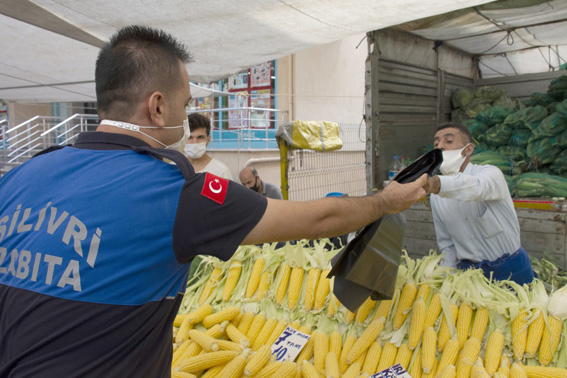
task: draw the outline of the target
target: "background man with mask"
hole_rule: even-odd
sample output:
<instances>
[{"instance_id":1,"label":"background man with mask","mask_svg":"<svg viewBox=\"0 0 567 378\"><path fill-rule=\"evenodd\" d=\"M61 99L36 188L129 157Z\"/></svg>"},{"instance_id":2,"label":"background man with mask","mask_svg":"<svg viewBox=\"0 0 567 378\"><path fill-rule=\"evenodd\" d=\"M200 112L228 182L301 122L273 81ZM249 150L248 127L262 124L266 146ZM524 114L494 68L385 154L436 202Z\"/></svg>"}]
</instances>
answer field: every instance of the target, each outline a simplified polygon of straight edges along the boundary
<instances>
[{"instance_id":1,"label":"background man with mask","mask_svg":"<svg viewBox=\"0 0 567 378\"><path fill-rule=\"evenodd\" d=\"M246 187L268 198L277 199L284 199L281 190L275 185L262 181L256 169L252 167L245 167L240 171L239 176L241 183Z\"/></svg>"},{"instance_id":2,"label":"background man with mask","mask_svg":"<svg viewBox=\"0 0 567 378\"><path fill-rule=\"evenodd\" d=\"M439 250L445 254L443 264L464 269L471 267L482 268L486 276L499 280L511 279L521 284L531 282L534 278L532 267L527 254L520 244L520 228L512 200L503 173L496 167L489 165L476 165L469 162L473 151L472 136L467 128L459 124L447 123L438 126L434 139L434 147L443 150L443 162L440 168L442 176L434 176L429 179L432 194L430 199Z\"/></svg>"},{"instance_id":3,"label":"background man with mask","mask_svg":"<svg viewBox=\"0 0 567 378\"><path fill-rule=\"evenodd\" d=\"M232 176L228 167L217 159L213 158L206 153L206 149L210 141L210 132L211 128L210 121L207 117L197 113L193 113L188 116L190 131L190 136L185 147L185 152L195 171L196 172L208 172L227 179L232 180Z\"/></svg>"},{"instance_id":4,"label":"background man with mask","mask_svg":"<svg viewBox=\"0 0 567 378\"><path fill-rule=\"evenodd\" d=\"M186 111L191 95L187 67L191 57L183 45L163 31L141 26L129 26L119 30L101 50L96 61L95 76L98 110L101 121L95 132L80 133L74 146L55 146L7 173L0 180L0 373L0 377L85 378L143 377L171 378L172 324L185 292L190 263L195 256L205 254L228 260L240 245L299 239L314 239L341 235L361 228L384 215L404 210L426 194L426 175L408 185L393 183L379 193L359 198L328 198L306 202L285 201L268 199L232 181L207 173L196 173L183 153L189 130Z\"/></svg>"}]
</instances>

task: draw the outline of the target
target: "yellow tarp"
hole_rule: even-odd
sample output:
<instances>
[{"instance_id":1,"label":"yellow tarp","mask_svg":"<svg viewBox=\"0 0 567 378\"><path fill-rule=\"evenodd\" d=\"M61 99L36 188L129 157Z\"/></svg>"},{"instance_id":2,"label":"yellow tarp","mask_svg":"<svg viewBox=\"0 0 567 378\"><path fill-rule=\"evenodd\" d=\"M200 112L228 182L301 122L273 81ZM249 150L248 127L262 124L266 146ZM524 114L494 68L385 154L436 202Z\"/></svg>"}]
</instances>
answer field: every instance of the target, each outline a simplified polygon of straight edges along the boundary
<instances>
[{"instance_id":1,"label":"yellow tarp","mask_svg":"<svg viewBox=\"0 0 567 378\"><path fill-rule=\"evenodd\" d=\"M343 144L339 136L339 127L337 123L324 121L303 121L297 120L292 123L282 125L278 131L277 136L283 138L290 148L301 149L306 149L325 152L341 149Z\"/></svg>"}]
</instances>

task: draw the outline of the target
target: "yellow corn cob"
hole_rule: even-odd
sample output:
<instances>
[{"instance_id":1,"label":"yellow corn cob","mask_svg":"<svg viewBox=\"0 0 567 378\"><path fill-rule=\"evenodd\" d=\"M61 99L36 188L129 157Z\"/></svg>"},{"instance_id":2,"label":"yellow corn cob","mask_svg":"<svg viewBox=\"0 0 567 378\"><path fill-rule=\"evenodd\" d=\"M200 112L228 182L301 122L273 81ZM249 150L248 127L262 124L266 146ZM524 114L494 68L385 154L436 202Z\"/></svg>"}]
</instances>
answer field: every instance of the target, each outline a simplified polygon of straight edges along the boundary
<instances>
[{"instance_id":1,"label":"yellow corn cob","mask_svg":"<svg viewBox=\"0 0 567 378\"><path fill-rule=\"evenodd\" d=\"M297 371L297 367L295 363L289 360L283 362L281 366L274 372L273 377L276 378L295 378L296 376Z\"/></svg>"},{"instance_id":2,"label":"yellow corn cob","mask_svg":"<svg viewBox=\"0 0 567 378\"><path fill-rule=\"evenodd\" d=\"M175 341L177 345L179 345L185 341L188 337L188 333L191 329L193 326L188 317L185 317L185 318L180 327L175 337Z\"/></svg>"},{"instance_id":3,"label":"yellow corn cob","mask_svg":"<svg viewBox=\"0 0 567 378\"><path fill-rule=\"evenodd\" d=\"M425 302L427 299L430 291L430 287L429 284L425 283L421 283L423 284L420 284L416 295L415 298L416 300L421 297Z\"/></svg>"},{"instance_id":4,"label":"yellow corn cob","mask_svg":"<svg viewBox=\"0 0 567 378\"><path fill-rule=\"evenodd\" d=\"M511 325L511 329L512 345L515 359L519 361L523 359L525 351L528 331L527 323L528 319L528 315L527 311L521 311L519 315L512 321Z\"/></svg>"},{"instance_id":5,"label":"yellow corn cob","mask_svg":"<svg viewBox=\"0 0 567 378\"><path fill-rule=\"evenodd\" d=\"M250 326L249 330L246 334L249 340L250 344L253 344L255 340L258 336L263 328L264 325L266 321L265 317L261 314L257 314L254 318Z\"/></svg>"},{"instance_id":6,"label":"yellow corn cob","mask_svg":"<svg viewBox=\"0 0 567 378\"><path fill-rule=\"evenodd\" d=\"M172 361L172 367L178 367L182 362L191 357L196 356L200 353L201 353L202 349L197 343L191 341L187 348L181 353L175 361Z\"/></svg>"},{"instance_id":7,"label":"yellow corn cob","mask_svg":"<svg viewBox=\"0 0 567 378\"><path fill-rule=\"evenodd\" d=\"M420 297L414 302L412 310L410 324L410 329L408 341L408 346L411 351L416 348L422 336L426 312L426 305L422 297Z\"/></svg>"},{"instance_id":8,"label":"yellow corn cob","mask_svg":"<svg viewBox=\"0 0 567 378\"><path fill-rule=\"evenodd\" d=\"M378 319L382 317L383 317L385 322L387 318L393 302L393 300L381 300L374 315L374 319Z\"/></svg>"},{"instance_id":9,"label":"yellow corn cob","mask_svg":"<svg viewBox=\"0 0 567 378\"><path fill-rule=\"evenodd\" d=\"M376 373L377 367L381 356L382 348L380 342L376 341L369 347L367 353L366 358L362 367L362 372L370 376Z\"/></svg>"},{"instance_id":10,"label":"yellow corn cob","mask_svg":"<svg viewBox=\"0 0 567 378\"><path fill-rule=\"evenodd\" d=\"M441 351L443 350L445 344L451 337L450 331L447 323L447 319L444 315L439 331L438 340L438 350ZM452 319L448 319L454 323L455 325L458 315L458 306L451 304L451 313Z\"/></svg>"},{"instance_id":11,"label":"yellow corn cob","mask_svg":"<svg viewBox=\"0 0 567 378\"><path fill-rule=\"evenodd\" d=\"M302 286L303 281L305 273L304 269L301 267L294 267L291 271L289 282L288 295L288 307L290 310L294 310L296 306Z\"/></svg>"},{"instance_id":12,"label":"yellow corn cob","mask_svg":"<svg viewBox=\"0 0 567 378\"><path fill-rule=\"evenodd\" d=\"M246 365L244 371L245 376L249 376L253 375L257 373L270 361L271 351L271 345L262 345L257 351L250 359Z\"/></svg>"},{"instance_id":13,"label":"yellow corn cob","mask_svg":"<svg viewBox=\"0 0 567 378\"><path fill-rule=\"evenodd\" d=\"M543 331L545 324L544 318L541 310L538 310L535 316L536 316L535 320L529 325L528 329L528 333L526 343L526 347L525 354L527 358L535 357L536 352L539 347L543 333Z\"/></svg>"},{"instance_id":14,"label":"yellow corn cob","mask_svg":"<svg viewBox=\"0 0 567 378\"><path fill-rule=\"evenodd\" d=\"M326 356L329 350L329 342L328 337L325 333L317 331L318 332L313 332L314 344L314 350L313 363L315 367L319 370L324 370L325 366L325 362Z\"/></svg>"},{"instance_id":15,"label":"yellow corn cob","mask_svg":"<svg viewBox=\"0 0 567 378\"><path fill-rule=\"evenodd\" d=\"M501 373L499 378L508 378L510 371L510 367L511 363L509 357L503 354L501 358L500 366L499 367L497 373Z\"/></svg>"},{"instance_id":16,"label":"yellow corn cob","mask_svg":"<svg viewBox=\"0 0 567 378\"><path fill-rule=\"evenodd\" d=\"M296 320L289 324L289 328L290 327L294 329L299 330L301 326L301 324Z\"/></svg>"},{"instance_id":17,"label":"yellow corn cob","mask_svg":"<svg viewBox=\"0 0 567 378\"><path fill-rule=\"evenodd\" d=\"M412 378L421 378L422 374L422 365L421 352L422 348L421 348L414 350L414 356L412 356L413 361L408 372Z\"/></svg>"},{"instance_id":18,"label":"yellow corn cob","mask_svg":"<svg viewBox=\"0 0 567 378\"><path fill-rule=\"evenodd\" d=\"M192 312L187 315L187 319L189 323L193 325L199 323L207 316L212 314L213 313L213 309L211 305L209 304L204 304L199 306L196 310Z\"/></svg>"},{"instance_id":19,"label":"yellow corn cob","mask_svg":"<svg viewBox=\"0 0 567 378\"><path fill-rule=\"evenodd\" d=\"M333 351L329 351L326 356L325 361L325 368L326 378L339 378L340 374L339 372L338 359L337 355Z\"/></svg>"},{"instance_id":20,"label":"yellow corn cob","mask_svg":"<svg viewBox=\"0 0 567 378\"><path fill-rule=\"evenodd\" d=\"M349 364L353 363L359 356L369 348L379 335L384 327L384 322L380 319L374 319L370 324L364 331L360 337L356 341L350 350L348 354L346 359L346 363Z\"/></svg>"},{"instance_id":21,"label":"yellow corn cob","mask_svg":"<svg viewBox=\"0 0 567 378\"><path fill-rule=\"evenodd\" d=\"M432 369L431 369L430 373L423 373L421 377L424 378L435 378L437 373L437 370L438 362L436 358L434 358L433 365Z\"/></svg>"},{"instance_id":22,"label":"yellow corn cob","mask_svg":"<svg viewBox=\"0 0 567 378\"><path fill-rule=\"evenodd\" d=\"M314 338L310 337L297 357L296 361L300 361L300 362L305 360L309 361L313 355L314 343Z\"/></svg>"},{"instance_id":23,"label":"yellow corn cob","mask_svg":"<svg viewBox=\"0 0 567 378\"><path fill-rule=\"evenodd\" d=\"M220 374L224 368L227 364L223 364L216 366L209 369L199 378L221 378Z\"/></svg>"},{"instance_id":24,"label":"yellow corn cob","mask_svg":"<svg viewBox=\"0 0 567 378\"><path fill-rule=\"evenodd\" d=\"M457 329L457 338L459 342L459 347L461 350L465 342L468 338L469 331L471 324L473 310L471 306L466 302L464 301L460 303L458 315L456 327Z\"/></svg>"},{"instance_id":25,"label":"yellow corn cob","mask_svg":"<svg viewBox=\"0 0 567 378\"><path fill-rule=\"evenodd\" d=\"M201 323L205 328L209 328L216 324L219 324L225 321L230 321L235 318L240 314L240 308L236 307L229 307L223 310L204 317Z\"/></svg>"},{"instance_id":26,"label":"yellow corn cob","mask_svg":"<svg viewBox=\"0 0 567 378\"><path fill-rule=\"evenodd\" d=\"M394 316L393 323L394 330L398 330L405 321L412 306L417 292L417 288L413 283L407 282L404 286L402 290Z\"/></svg>"},{"instance_id":27,"label":"yellow corn cob","mask_svg":"<svg viewBox=\"0 0 567 378\"><path fill-rule=\"evenodd\" d=\"M238 354L237 352L229 351L218 351L216 352L211 352L197 355L184 360L178 366L177 370L181 371L190 372L197 372L222 364L229 362L235 358Z\"/></svg>"},{"instance_id":28,"label":"yellow corn cob","mask_svg":"<svg viewBox=\"0 0 567 378\"><path fill-rule=\"evenodd\" d=\"M310 335L311 333L311 329L307 326L301 326L299 329L299 331L305 334L306 334Z\"/></svg>"},{"instance_id":29,"label":"yellow corn cob","mask_svg":"<svg viewBox=\"0 0 567 378\"><path fill-rule=\"evenodd\" d=\"M412 356L412 352L409 348L408 344L406 343L402 343L398 349L397 351L396 358L394 361L394 365L399 363L404 369L405 370L407 370L410 360Z\"/></svg>"},{"instance_id":30,"label":"yellow corn cob","mask_svg":"<svg viewBox=\"0 0 567 378\"><path fill-rule=\"evenodd\" d=\"M216 339L216 341L218 345L218 350L226 350L231 351L242 352L244 348L241 344L237 343L227 340Z\"/></svg>"},{"instance_id":31,"label":"yellow corn cob","mask_svg":"<svg viewBox=\"0 0 567 378\"><path fill-rule=\"evenodd\" d=\"M355 338L357 337L352 334L348 334L344 341L343 345L339 359L339 369L341 374L345 372L347 370L348 366L347 361L347 357L350 351L355 343L357 339Z\"/></svg>"},{"instance_id":32,"label":"yellow corn cob","mask_svg":"<svg viewBox=\"0 0 567 378\"><path fill-rule=\"evenodd\" d=\"M355 378L359 377L361 370L360 364L357 362L355 362L348 368L342 376L342 378Z\"/></svg>"},{"instance_id":33,"label":"yellow corn cob","mask_svg":"<svg viewBox=\"0 0 567 378\"><path fill-rule=\"evenodd\" d=\"M256 296L258 300L262 300L266 295L269 288L270 288L272 275L270 271L264 271L261 276L260 280L256 294Z\"/></svg>"},{"instance_id":34,"label":"yellow corn cob","mask_svg":"<svg viewBox=\"0 0 567 378\"><path fill-rule=\"evenodd\" d=\"M475 338L471 338L466 341L460 354L458 358L457 365L457 377L469 378L473 365L476 363L480 350L480 341Z\"/></svg>"},{"instance_id":35,"label":"yellow corn cob","mask_svg":"<svg viewBox=\"0 0 567 378\"><path fill-rule=\"evenodd\" d=\"M377 372L381 371L392 366L397 354L397 349L395 345L389 342L386 342L383 348L379 362L377 368Z\"/></svg>"},{"instance_id":36,"label":"yellow corn cob","mask_svg":"<svg viewBox=\"0 0 567 378\"><path fill-rule=\"evenodd\" d=\"M367 318L376 304L376 301L374 300L370 297L368 297L359 308L356 313L356 317L355 318L357 323L363 323Z\"/></svg>"},{"instance_id":37,"label":"yellow corn cob","mask_svg":"<svg viewBox=\"0 0 567 378\"><path fill-rule=\"evenodd\" d=\"M484 366L488 374L491 376L495 373L498 368L500 364L500 360L502 355L502 351L504 344L504 336L500 330L496 329L489 335L486 345L485 350L485 357Z\"/></svg>"},{"instance_id":38,"label":"yellow corn cob","mask_svg":"<svg viewBox=\"0 0 567 378\"><path fill-rule=\"evenodd\" d=\"M238 261L233 261L230 266L227 277L226 281L223 288L223 301L227 301L231 298L232 293L238 282L242 269L242 262Z\"/></svg>"},{"instance_id":39,"label":"yellow corn cob","mask_svg":"<svg viewBox=\"0 0 567 378\"><path fill-rule=\"evenodd\" d=\"M338 300L334 294L332 294L329 302L328 309L328 316L330 317L334 316L337 311L338 311L340 304L339 300Z\"/></svg>"},{"instance_id":40,"label":"yellow corn cob","mask_svg":"<svg viewBox=\"0 0 567 378\"><path fill-rule=\"evenodd\" d=\"M352 323L354 321L356 314L357 313L352 312L349 310L346 315L345 318L345 323L348 324Z\"/></svg>"},{"instance_id":41,"label":"yellow corn cob","mask_svg":"<svg viewBox=\"0 0 567 378\"><path fill-rule=\"evenodd\" d=\"M429 328L434 326L442 310L439 293L436 293L431 299L427 311L424 323L423 329Z\"/></svg>"},{"instance_id":42,"label":"yellow corn cob","mask_svg":"<svg viewBox=\"0 0 567 378\"><path fill-rule=\"evenodd\" d=\"M456 338L452 338L445 344L441 358L439 362L438 368L441 372L444 368L449 365L455 365L459 352L458 341Z\"/></svg>"},{"instance_id":43,"label":"yellow corn cob","mask_svg":"<svg viewBox=\"0 0 567 378\"><path fill-rule=\"evenodd\" d=\"M329 351L333 351L336 355L338 357L340 357L341 353L342 343L342 337L339 331L335 330L330 334L329 339Z\"/></svg>"},{"instance_id":44,"label":"yellow corn cob","mask_svg":"<svg viewBox=\"0 0 567 378\"><path fill-rule=\"evenodd\" d=\"M496 378L508 378L509 374L508 374L501 372L500 373L500 368L494 375L493 377Z\"/></svg>"},{"instance_id":45,"label":"yellow corn cob","mask_svg":"<svg viewBox=\"0 0 567 378\"><path fill-rule=\"evenodd\" d=\"M204 332L194 329L189 331L189 338L199 345L203 349L207 351L218 351L219 349L216 339L208 335Z\"/></svg>"},{"instance_id":46,"label":"yellow corn cob","mask_svg":"<svg viewBox=\"0 0 567 378\"><path fill-rule=\"evenodd\" d=\"M306 360L303 360L301 364L301 373L303 378L320 378L320 375L316 368Z\"/></svg>"},{"instance_id":47,"label":"yellow corn cob","mask_svg":"<svg viewBox=\"0 0 567 378\"><path fill-rule=\"evenodd\" d=\"M236 316L238 317L236 317L229 322L233 325L233 326L238 327L239 324L242 318L243 314L241 313Z\"/></svg>"},{"instance_id":48,"label":"yellow corn cob","mask_svg":"<svg viewBox=\"0 0 567 378\"><path fill-rule=\"evenodd\" d=\"M305 297L304 305L307 312L312 309L314 305L317 286L321 274L321 270L316 268L311 268L308 272L307 279Z\"/></svg>"},{"instance_id":49,"label":"yellow corn cob","mask_svg":"<svg viewBox=\"0 0 567 378\"><path fill-rule=\"evenodd\" d=\"M471 370L470 377L473 378L489 378L491 377L488 373L486 369L484 367L482 363L482 360L479 359L472 368Z\"/></svg>"},{"instance_id":50,"label":"yellow corn cob","mask_svg":"<svg viewBox=\"0 0 567 378\"><path fill-rule=\"evenodd\" d=\"M246 360L242 355L238 355L226 365L220 374L220 377L225 378L240 378L244 371L246 364Z\"/></svg>"},{"instance_id":51,"label":"yellow corn cob","mask_svg":"<svg viewBox=\"0 0 567 378\"><path fill-rule=\"evenodd\" d=\"M171 376L171 378L196 378L196 376L192 374L184 372L174 371L172 371Z\"/></svg>"},{"instance_id":52,"label":"yellow corn cob","mask_svg":"<svg viewBox=\"0 0 567 378\"><path fill-rule=\"evenodd\" d=\"M367 351L363 352L353 363L358 362L361 366L363 365L366 358Z\"/></svg>"},{"instance_id":53,"label":"yellow corn cob","mask_svg":"<svg viewBox=\"0 0 567 378\"><path fill-rule=\"evenodd\" d=\"M202 292L198 303L201 305L206 301L212 292L215 287L217 287L222 277L222 269L218 268L214 268L205 287Z\"/></svg>"},{"instance_id":54,"label":"yellow corn cob","mask_svg":"<svg viewBox=\"0 0 567 378\"><path fill-rule=\"evenodd\" d=\"M451 365L447 365L441 370L440 370L437 376L437 378L455 378L456 376L456 369L454 365L450 364Z\"/></svg>"},{"instance_id":55,"label":"yellow corn cob","mask_svg":"<svg viewBox=\"0 0 567 378\"><path fill-rule=\"evenodd\" d=\"M255 293L258 287L260 282L260 278L265 264L265 260L260 257L255 260L247 285L245 296L247 298L251 298Z\"/></svg>"},{"instance_id":56,"label":"yellow corn cob","mask_svg":"<svg viewBox=\"0 0 567 378\"><path fill-rule=\"evenodd\" d=\"M325 270L321 273L317 288L315 296L314 310L318 310L322 309L326 301L330 291L330 281L327 277L330 270Z\"/></svg>"},{"instance_id":57,"label":"yellow corn cob","mask_svg":"<svg viewBox=\"0 0 567 378\"><path fill-rule=\"evenodd\" d=\"M551 315L548 317L549 325L544 327L542 338L540 345L539 352L539 361L540 365L545 366L549 365L553 359L558 347L559 341L561 337L562 325L562 321L556 315Z\"/></svg>"},{"instance_id":58,"label":"yellow corn cob","mask_svg":"<svg viewBox=\"0 0 567 378\"><path fill-rule=\"evenodd\" d=\"M524 366L523 368L526 373L528 378L563 378L567 377L567 369L554 367L529 366Z\"/></svg>"},{"instance_id":59,"label":"yellow corn cob","mask_svg":"<svg viewBox=\"0 0 567 378\"><path fill-rule=\"evenodd\" d=\"M275 342L286 328L287 326L287 322L282 320L277 323L269 337L266 343L266 344L271 345Z\"/></svg>"},{"instance_id":60,"label":"yellow corn cob","mask_svg":"<svg viewBox=\"0 0 567 378\"><path fill-rule=\"evenodd\" d=\"M510 369L510 373L509 378L528 378L527 374L522 365L521 365L517 363L513 363Z\"/></svg>"},{"instance_id":61,"label":"yellow corn cob","mask_svg":"<svg viewBox=\"0 0 567 378\"><path fill-rule=\"evenodd\" d=\"M475 316L470 333L470 337L477 338L479 340L483 340L485 334L489 319L489 313L487 309L483 307L479 307L475 312Z\"/></svg>"},{"instance_id":62,"label":"yellow corn cob","mask_svg":"<svg viewBox=\"0 0 567 378\"><path fill-rule=\"evenodd\" d=\"M189 314L177 314L174 319L173 326L176 327L180 327L183 321L188 315Z\"/></svg>"},{"instance_id":63,"label":"yellow corn cob","mask_svg":"<svg viewBox=\"0 0 567 378\"><path fill-rule=\"evenodd\" d=\"M225 321L220 324L216 324L209 328L205 333L210 336L217 339L221 337L224 333L227 325L228 325L228 321Z\"/></svg>"},{"instance_id":64,"label":"yellow corn cob","mask_svg":"<svg viewBox=\"0 0 567 378\"><path fill-rule=\"evenodd\" d=\"M422 368L423 372L427 374L431 372L433 368L433 364L435 359L435 346L437 342L437 336L433 327L430 327L424 331L422 343Z\"/></svg>"},{"instance_id":65,"label":"yellow corn cob","mask_svg":"<svg viewBox=\"0 0 567 378\"><path fill-rule=\"evenodd\" d=\"M275 300L278 305L281 305L287 291L291 273L291 268L289 264L285 263L280 265L281 273L281 278L278 287L277 287Z\"/></svg>"},{"instance_id":66,"label":"yellow corn cob","mask_svg":"<svg viewBox=\"0 0 567 378\"><path fill-rule=\"evenodd\" d=\"M255 378L271 378L273 375L279 368L282 364L282 362L276 361L269 363L263 368L262 368L258 374L253 377Z\"/></svg>"},{"instance_id":67,"label":"yellow corn cob","mask_svg":"<svg viewBox=\"0 0 567 378\"><path fill-rule=\"evenodd\" d=\"M173 354L172 361L172 366L175 366L181 355L185 352L192 342L191 340L186 340L181 344Z\"/></svg>"},{"instance_id":68,"label":"yellow corn cob","mask_svg":"<svg viewBox=\"0 0 567 378\"><path fill-rule=\"evenodd\" d=\"M252 313L243 313L242 316L241 320L238 325L237 327L239 331L245 335L247 334L250 327L254 318L254 314Z\"/></svg>"},{"instance_id":69,"label":"yellow corn cob","mask_svg":"<svg viewBox=\"0 0 567 378\"><path fill-rule=\"evenodd\" d=\"M238 343L244 346L244 347L248 347L250 344L250 342L246 335L243 333L236 327L232 324L228 324L225 330L226 334L230 340L236 343Z\"/></svg>"},{"instance_id":70,"label":"yellow corn cob","mask_svg":"<svg viewBox=\"0 0 567 378\"><path fill-rule=\"evenodd\" d=\"M262 329L255 340L254 341L252 345L252 350L256 350L262 345L266 344L268 339L273 331L277 324L277 320L273 318L269 318L265 323Z\"/></svg>"}]
</instances>

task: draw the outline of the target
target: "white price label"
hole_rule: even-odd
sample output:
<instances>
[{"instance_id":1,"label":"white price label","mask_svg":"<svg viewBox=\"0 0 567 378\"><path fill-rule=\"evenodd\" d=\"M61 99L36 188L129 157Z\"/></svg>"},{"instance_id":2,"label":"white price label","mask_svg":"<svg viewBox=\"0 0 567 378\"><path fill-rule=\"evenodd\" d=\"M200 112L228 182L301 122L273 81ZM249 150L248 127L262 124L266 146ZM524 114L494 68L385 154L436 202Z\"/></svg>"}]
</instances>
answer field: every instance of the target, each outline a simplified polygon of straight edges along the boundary
<instances>
[{"instance_id":1,"label":"white price label","mask_svg":"<svg viewBox=\"0 0 567 378\"><path fill-rule=\"evenodd\" d=\"M412 378L407 371L399 364L395 365L371 376L371 378Z\"/></svg>"},{"instance_id":2,"label":"white price label","mask_svg":"<svg viewBox=\"0 0 567 378\"><path fill-rule=\"evenodd\" d=\"M293 328L288 326L282 333L271 347L272 355L276 355L276 361L283 362L289 360L294 361L309 339L310 335L300 332Z\"/></svg>"}]
</instances>

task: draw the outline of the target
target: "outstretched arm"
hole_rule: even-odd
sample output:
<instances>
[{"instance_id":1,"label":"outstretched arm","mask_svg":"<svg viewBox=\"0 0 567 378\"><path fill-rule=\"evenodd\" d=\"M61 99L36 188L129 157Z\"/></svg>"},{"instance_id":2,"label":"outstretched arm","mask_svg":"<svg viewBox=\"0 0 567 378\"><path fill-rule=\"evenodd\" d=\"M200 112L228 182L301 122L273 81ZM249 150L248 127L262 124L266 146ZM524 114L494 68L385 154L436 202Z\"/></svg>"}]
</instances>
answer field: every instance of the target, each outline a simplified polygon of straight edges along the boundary
<instances>
[{"instance_id":1,"label":"outstretched arm","mask_svg":"<svg viewBox=\"0 0 567 378\"><path fill-rule=\"evenodd\" d=\"M427 176L423 175L420 179L408 184L390 183L382 192L364 197L324 198L319 200L304 202L274 200L268 199L268 206L260 221L245 238L242 244L257 244L267 242L292 240L297 239L314 239L337 236L358 230L371 223L386 214L397 213L409 207L415 202L426 195L427 185Z\"/></svg>"}]
</instances>

